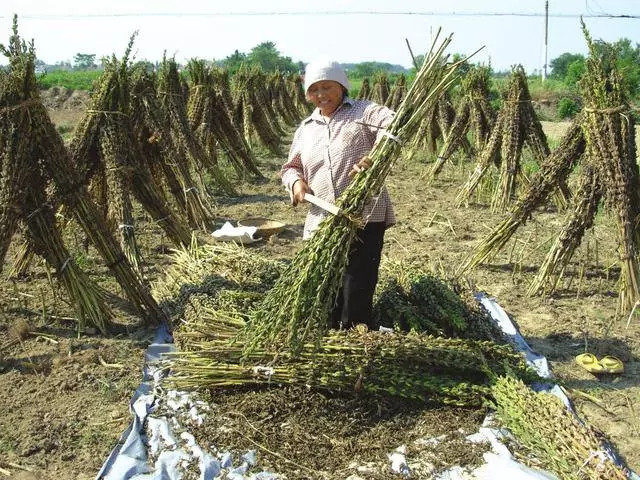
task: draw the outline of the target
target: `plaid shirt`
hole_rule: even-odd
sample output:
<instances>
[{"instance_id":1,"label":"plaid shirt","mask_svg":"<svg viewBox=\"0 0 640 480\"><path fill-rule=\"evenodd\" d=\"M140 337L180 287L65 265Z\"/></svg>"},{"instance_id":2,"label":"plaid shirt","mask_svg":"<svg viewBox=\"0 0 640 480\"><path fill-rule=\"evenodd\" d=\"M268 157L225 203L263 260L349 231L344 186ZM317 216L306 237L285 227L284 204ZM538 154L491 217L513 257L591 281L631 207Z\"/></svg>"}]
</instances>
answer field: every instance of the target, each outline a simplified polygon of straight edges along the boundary
<instances>
[{"instance_id":1,"label":"plaid shirt","mask_svg":"<svg viewBox=\"0 0 640 480\"><path fill-rule=\"evenodd\" d=\"M346 98L326 122L317 107L310 117L302 121L294 136L287 161L281 169L282 182L292 198L292 185L299 179L304 179L315 195L333 204L350 183L349 173L354 165L369 153L375 143L383 135L384 129L371 126L385 127L390 123L394 113L389 109L368 101ZM383 187L379 193L371 199L364 209L363 218L365 222L383 222L388 226L395 224L395 217L387 189ZM328 213L315 205L311 205L305 222L303 238L308 239Z\"/></svg>"}]
</instances>

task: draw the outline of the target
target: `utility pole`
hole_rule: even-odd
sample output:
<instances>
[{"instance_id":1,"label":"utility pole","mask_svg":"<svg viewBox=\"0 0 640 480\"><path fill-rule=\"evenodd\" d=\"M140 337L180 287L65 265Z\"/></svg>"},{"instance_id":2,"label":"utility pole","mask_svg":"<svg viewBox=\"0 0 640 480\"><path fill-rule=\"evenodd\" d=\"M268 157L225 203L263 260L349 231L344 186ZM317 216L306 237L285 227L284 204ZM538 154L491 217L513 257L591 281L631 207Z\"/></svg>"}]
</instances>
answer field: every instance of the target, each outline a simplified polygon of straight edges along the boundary
<instances>
[{"instance_id":1,"label":"utility pole","mask_svg":"<svg viewBox=\"0 0 640 480\"><path fill-rule=\"evenodd\" d=\"M548 49L548 21L549 5L549 1L545 0L545 25L544 48L544 61L542 79L543 83L546 79L547 75Z\"/></svg>"}]
</instances>

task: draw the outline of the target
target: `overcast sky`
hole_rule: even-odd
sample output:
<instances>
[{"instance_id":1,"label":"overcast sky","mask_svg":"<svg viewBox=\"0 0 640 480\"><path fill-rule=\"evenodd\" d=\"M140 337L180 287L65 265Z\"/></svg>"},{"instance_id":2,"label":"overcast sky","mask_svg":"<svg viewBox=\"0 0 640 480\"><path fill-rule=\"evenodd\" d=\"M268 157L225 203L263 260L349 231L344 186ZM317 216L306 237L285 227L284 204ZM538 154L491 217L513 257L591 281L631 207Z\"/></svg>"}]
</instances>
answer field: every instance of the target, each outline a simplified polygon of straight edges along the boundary
<instances>
[{"instance_id":1,"label":"overcast sky","mask_svg":"<svg viewBox=\"0 0 640 480\"><path fill-rule=\"evenodd\" d=\"M297 0L236 0L228 2L197 0L168 1L112 0L94 4L85 0L0 0L0 42L5 43L9 37L12 13L18 13L21 35L35 41L38 57L48 63L71 59L76 52L94 53L99 57L113 53L121 55L132 32L139 29L136 50L138 59L159 60L165 49L179 61L194 57L221 59L237 50L245 53L261 41L274 41L282 54L306 62L322 54L328 54L341 62L357 62L374 60L410 66L410 61L404 38L409 38L415 54L423 53L430 43L430 33L441 26L445 33L455 33L451 52L469 53L484 45L486 49L475 58L486 63L490 59L495 69L502 70L521 62L529 72L541 68L544 62L544 17L496 15L514 13L523 14L544 13L544 0L450 0L446 1L406 0L328 0L309 2ZM550 0L548 60L564 52L587 52L577 17L556 17L552 15L583 14L640 15L640 0ZM624 37L640 43L640 19L585 18L593 37L611 41ZM394 12L398 14L344 14L348 12ZM307 12L343 12L325 15ZM433 11L440 15L417 15ZM268 12L281 13L277 15L262 15Z\"/></svg>"}]
</instances>

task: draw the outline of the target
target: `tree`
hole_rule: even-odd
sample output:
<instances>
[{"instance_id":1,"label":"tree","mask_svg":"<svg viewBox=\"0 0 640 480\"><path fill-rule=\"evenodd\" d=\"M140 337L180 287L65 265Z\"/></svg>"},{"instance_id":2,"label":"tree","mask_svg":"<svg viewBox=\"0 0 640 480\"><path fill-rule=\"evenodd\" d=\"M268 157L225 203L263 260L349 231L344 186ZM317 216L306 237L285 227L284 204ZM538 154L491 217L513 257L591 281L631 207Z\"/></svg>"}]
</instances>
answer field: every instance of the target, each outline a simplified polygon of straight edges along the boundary
<instances>
[{"instance_id":1,"label":"tree","mask_svg":"<svg viewBox=\"0 0 640 480\"><path fill-rule=\"evenodd\" d=\"M578 60L582 60L584 63L585 57L580 54L575 54L566 52L557 57L552 59L550 63L551 69L551 76L558 79L564 79L567 73L568 67L570 64Z\"/></svg>"},{"instance_id":2,"label":"tree","mask_svg":"<svg viewBox=\"0 0 640 480\"><path fill-rule=\"evenodd\" d=\"M259 44L254 47L247 56L250 64L259 66L265 71L273 71L278 70L283 71L294 72L299 70L299 65L293 62L291 57L287 57L281 56L274 42L267 41Z\"/></svg>"},{"instance_id":3,"label":"tree","mask_svg":"<svg viewBox=\"0 0 640 480\"><path fill-rule=\"evenodd\" d=\"M577 87L577 83L582 77L586 69L585 60L583 59L576 59L568 65L566 73L563 79L565 84L571 87Z\"/></svg>"},{"instance_id":4,"label":"tree","mask_svg":"<svg viewBox=\"0 0 640 480\"><path fill-rule=\"evenodd\" d=\"M74 69L79 70L92 70L98 67L95 63L96 54L77 53L73 59Z\"/></svg>"},{"instance_id":5,"label":"tree","mask_svg":"<svg viewBox=\"0 0 640 480\"><path fill-rule=\"evenodd\" d=\"M232 55L226 57L222 61L222 65L229 70L232 74L236 72L242 64L247 62L247 55L240 52L236 49Z\"/></svg>"}]
</instances>

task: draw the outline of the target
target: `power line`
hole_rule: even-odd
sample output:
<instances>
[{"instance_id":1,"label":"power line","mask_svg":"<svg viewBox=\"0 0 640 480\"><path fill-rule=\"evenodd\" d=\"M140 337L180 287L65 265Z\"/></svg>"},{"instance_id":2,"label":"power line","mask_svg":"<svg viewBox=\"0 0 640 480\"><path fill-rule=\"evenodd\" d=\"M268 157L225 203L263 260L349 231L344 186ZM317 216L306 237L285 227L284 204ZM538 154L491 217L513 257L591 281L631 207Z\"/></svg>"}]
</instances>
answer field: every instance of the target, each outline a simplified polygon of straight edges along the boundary
<instances>
[{"instance_id":1,"label":"power line","mask_svg":"<svg viewBox=\"0 0 640 480\"><path fill-rule=\"evenodd\" d=\"M463 17L542 17L546 14L539 12L447 12L425 11L361 11L294 11L230 12L142 12L120 13L76 14L29 14L19 15L22 19L75 19L141 17L225 17L242 16L246 17L257 16L326 16L361 15L374 16L378 15L389 16L430 16ZM632 19L640 19L640 14L578 13L550 13L548 17L559 18L581 18ZM12 18L8 15L0 15L0 18Z\"/></svg>"}]
</instances>

